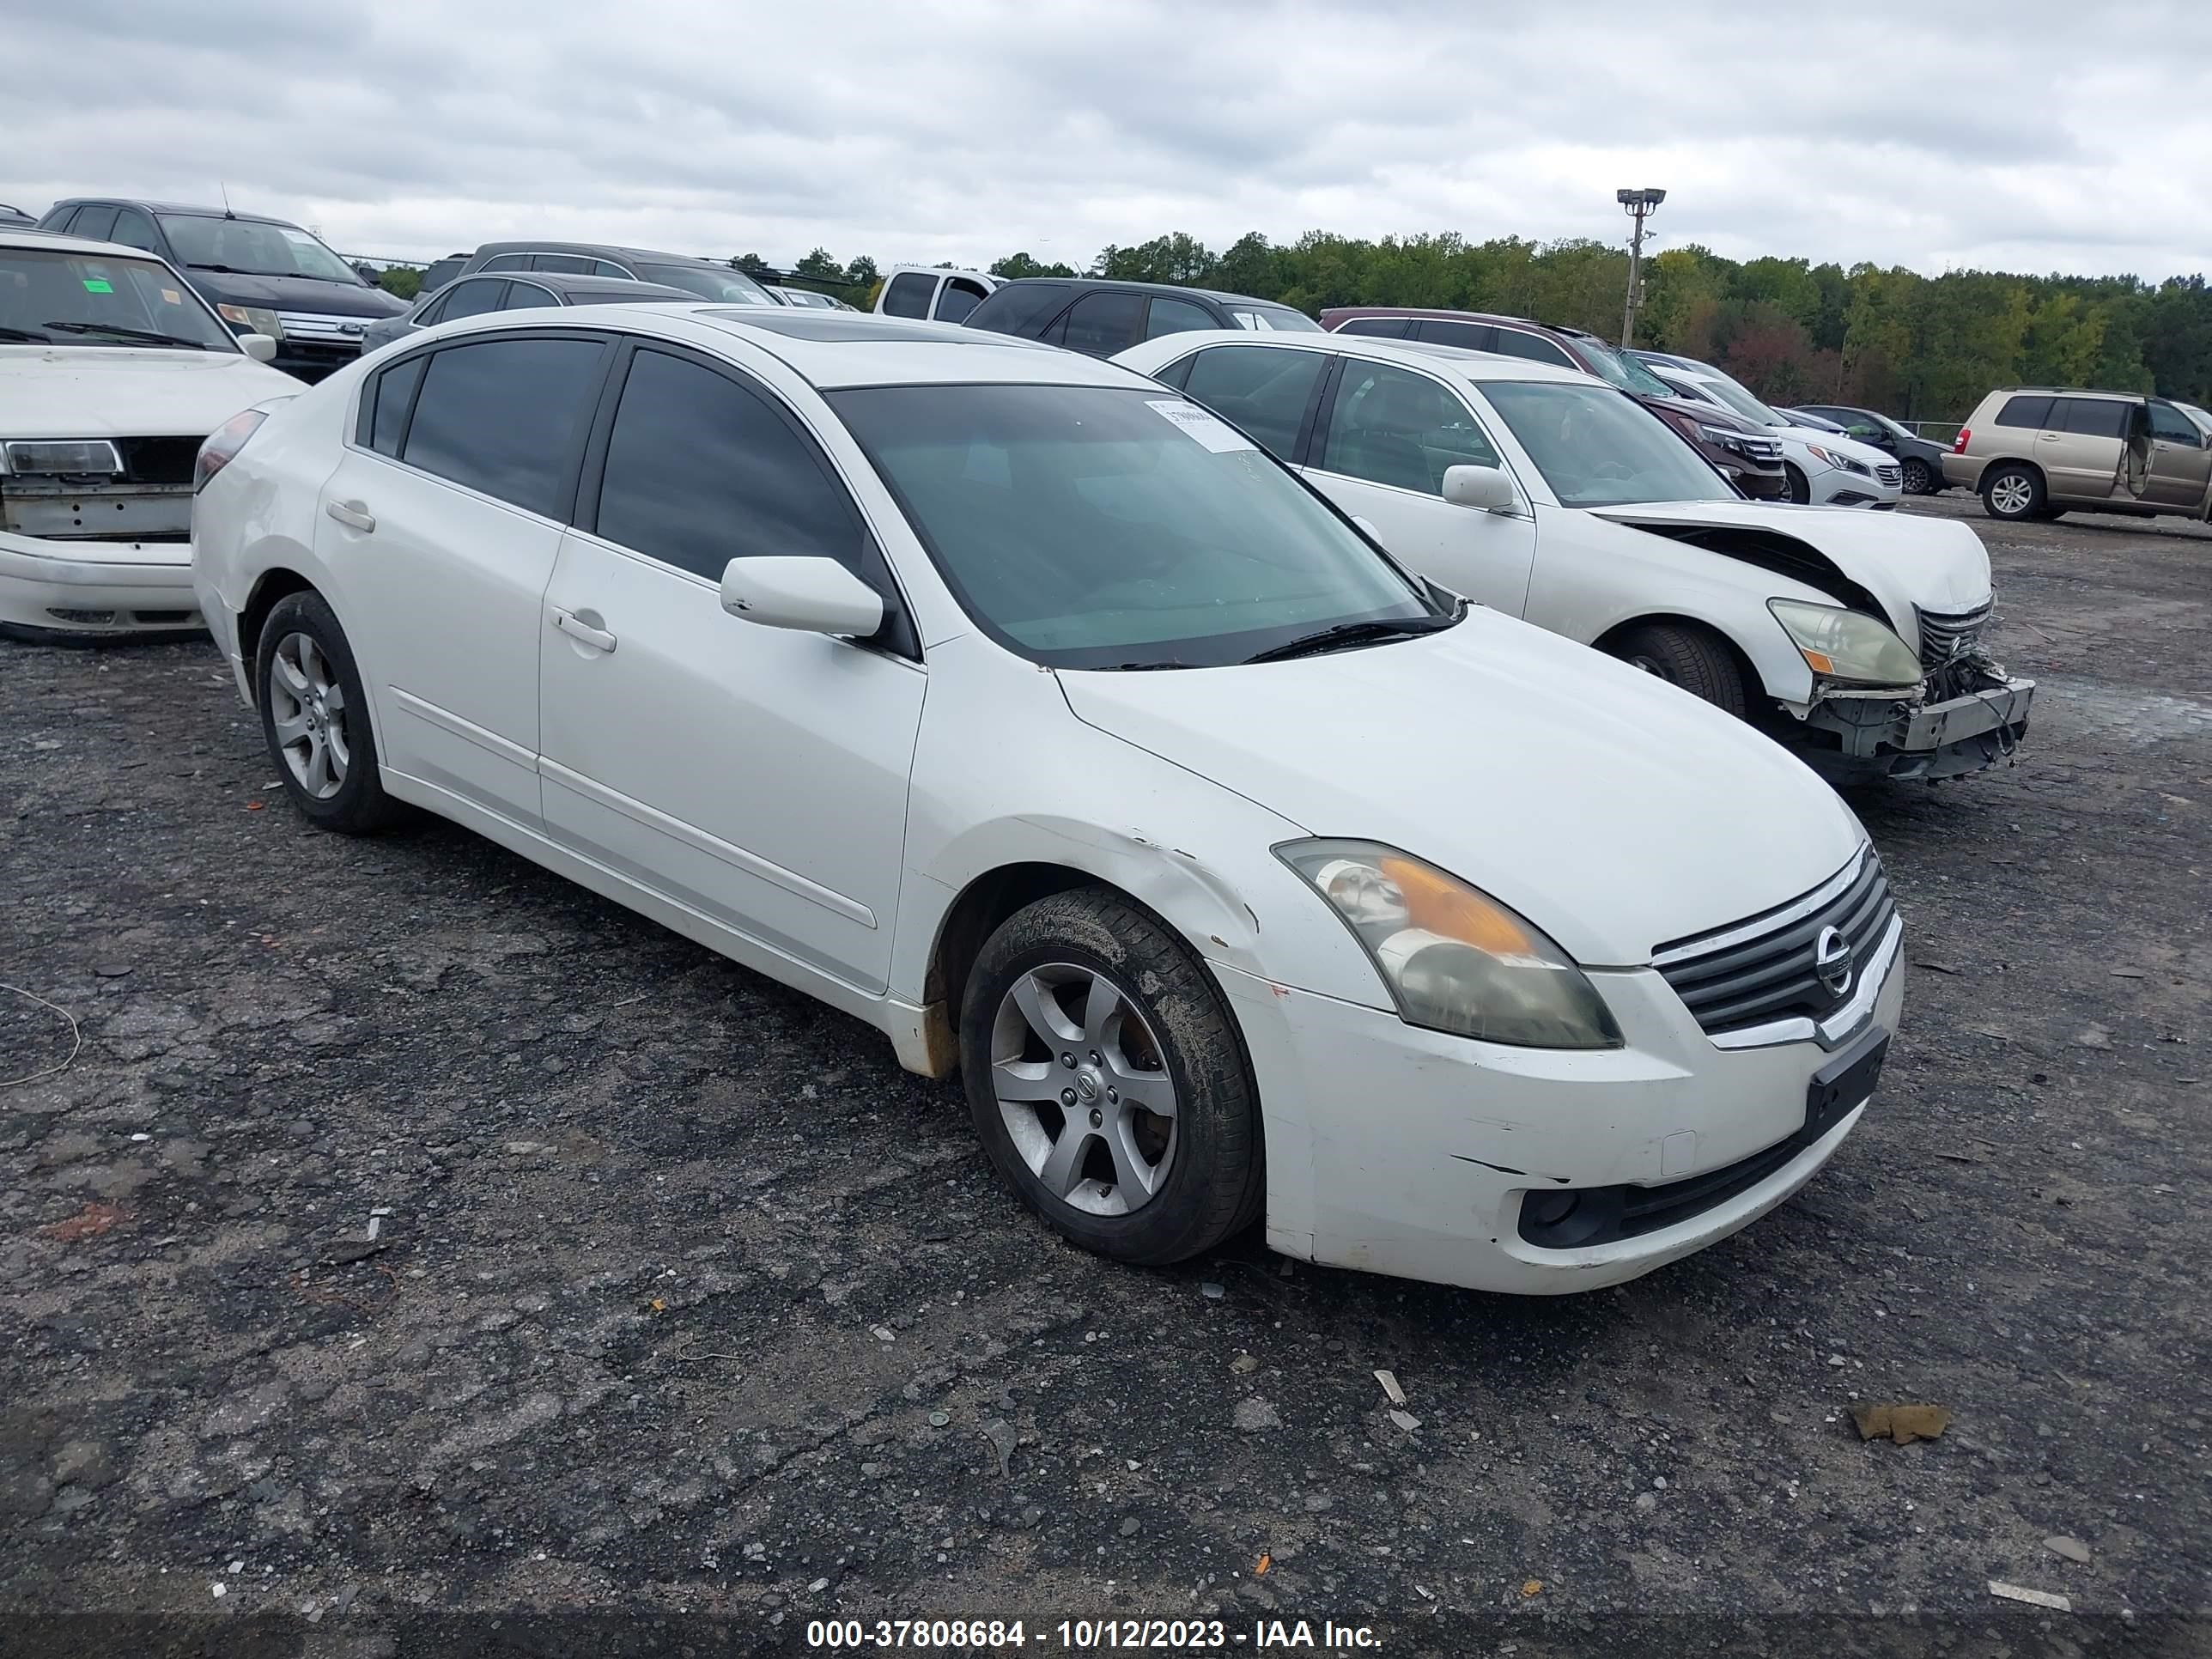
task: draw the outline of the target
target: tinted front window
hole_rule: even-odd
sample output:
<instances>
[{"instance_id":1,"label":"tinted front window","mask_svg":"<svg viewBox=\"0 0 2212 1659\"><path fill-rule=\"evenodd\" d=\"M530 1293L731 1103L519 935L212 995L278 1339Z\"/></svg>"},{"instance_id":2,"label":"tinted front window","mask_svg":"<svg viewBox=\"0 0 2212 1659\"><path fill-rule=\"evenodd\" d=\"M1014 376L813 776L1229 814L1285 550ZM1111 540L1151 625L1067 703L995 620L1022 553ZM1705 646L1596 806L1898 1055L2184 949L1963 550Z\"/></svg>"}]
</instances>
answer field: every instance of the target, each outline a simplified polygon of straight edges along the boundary
<instances>
[{"instance_id":1,"label":"tinted front window","mask_svg":"<svg viewBox=\"0 0 2212 1659\"><path fill-rule=\"evenodd\" d=\"M1391 338L1402 338L1407 337L1413 319L1396 317L1363 317L1349 319L1337 331L1344 334Z\"/></svg>"},{"instance_id":2,"label":"tinted front window","mask_svg":"<svg viewBox=\"0 0 2212 1659\"><path fill-rule=\"evenodd\" d=\"M118 212L113 207L89 206L79 210L71 223L69 234L93 240L109 240Z\"/></svg>"},{"instance_id":3,"label":"tinted front window","mask_svg":"<svg viewBox=\"0 0 2212 1659\"><path fill-rule=\"evenodd\" d=\"M495 256L486 260L478 269L483 271L523 270L530 268L532 256L527 253L512 252Z\"/></svg>"},{"instance_id":4,"label":"tinted front window","mask_svg":"<svg viewBox=\"0 0 2212 1659\"><path fill-rule=\"evenodd\" d=\"M1439 495L1444 471L1452 465L1499 465L1499 457L1462 403L1438 382L1402 368L1346 359L1333 404L1320 463L1323 469L1371 482Z\"/></svg>"},{"instance_id":5,"label":"tinted front window","mask_svg":"<svg viewBox=\"0 0 2212 1659\"><path fill-rule=\"evenodd\" d=\"M1736 494L1656 416L1625 393L1583 382L1485 381L1479 389L1528 455L1563 506L1583 507L1667 501L1734 500Z\"/></svg>"},{"instance_id":6,"label":"tinted front window","mask_svg":"<svg viewBox=\"0 0 2212 1659\"><path fill-rule=\"evenodd\" d=\"M1495 343L1492 349L1502 354L1570 368L1578 367L1569 355L1557 344L1540 336L1512 328L1501 327L1495 330Z\"/></svg>"},{"instance_id":7,"label":"tinted front window","mask_svg":"<svg viewBox=\"0 0 2212 1659\"><path fill-rule=\"evenodd\" d=\"M985 386L881 387L830 392L828 398L888 483L967 611L993 635L1033 660L1065 667L1225 664L1337 622L1433 616L1431 605L1285 470L1191 404L1156 389Z\"/></svg>"},{"instance_id":8,"label":"tinted front window","mask_svg":"<svg viewBox=\"0 0 2212 1659\"><path fill-rule=\"evenodd\" d=\"M1998 426L2039 429L2049 426L2054 400L2049 397L2016 396L2008 399L1999 412L1996 422Z\"/></svg>"},{"instance_id":9,"label":"tinted front window","mask_svg":"<svg viewBox=\"0 0 2212 1659\"><path fill-rule=\"evenodd\" d=\"M956 278L947 281L937 299L934 315L937 320L951 323L964 322L987 296L984 289L971 281Z\"/></svg>"},{"instance_id":10,"label":"tinted front window","mask_svg":"<svg viewBox=\"0 0 2212 1659\"><path fill-rule=\"evenodd\" d=\"M373 392L374 405L370 439L370 447L380 453L398 458L407 413L428 361L428 355L414 357L378 375Z\"/></svg>"},{"instance_id":11,"label":"tinted front window","mask_svg":"<svg viewBox=\"0 0 2212 1659\"><path fill-rule=\"evenodd\" d=\"M233 335L195 295L165 265L131 255L112 256L14 246L0 247L0 345L44 343L117 346L175 345L232 353L239 350Z\"/></svg>"},{"instance_id":12,"label":"tinted front window","mask_svg":"<svg viewBox=\"0 0 2212 1659\"><path fill-rule=\"evenodd\" d=\"M2156 439L2197 448L2200 442L2195 424L2176 407L2167 404L2153 400L2148 406L2152 433Z\"/></svg>"},{"instance_id":13,"label":"tinted front window","mask_svg":"<svg viewBox=\"0 0 2212 1659\"><path fill-rule=\"evenodd\" d=\"M1493 349L1497 331L1489 325L1426 319L1417 320L1413 330L1413 337L1424 342L1472 349L1487 351Z\"/></svg>"},{"instance_id":14,"label":"tinted front window","mask_svg":"<svg viewBox=\"0 0 2212 1659\"><path fill-rule=\"evenodd\" d=\"M862 530L847 492L807 441L767 398L701 365L658 351L641 350L633 360L608 443L596 525L599 536L716 582L733 556L811 556L834 558L864 575Z\"/></svg>"},{"instance_id":15,"label":"tinted front window","mask_svg":"<svg viewBox=\"0 0 2212 1659\"><path fill-rule=\"evenodd\" d=\"M1065 303L1070 290L1065 283L1022 279L1001 285L969 319L969 327L1035 338Z\"/></svg>"},{"instance_id":16,"label":"tinted front window","mask_svg":"<svg viewBox=\"0 0 2212 1659\"><path fill-rule=\"evenodd\" d=\"M117 210L113 225L109 234L109 240L149 252L158 252L156 235L151 220L137 210L125 208Z\"/></svg>"},{"instance_id":17,"label":"tinted front window","mask_svg":"<svg viewBox=\"0 0 2212 1659\"><path fill-rule=\"evenodd\" d=\"M407 435L404 459L413 465L539 514L566 516L560 494L586 418L604 348L597 340L494 339L454 346L432 354Z\"/></svg>"},{"instance_id":18,"label":"tinted front window","mask_svg":"<svg viewBox=\"0 0 2212 1659\"><path fill-rule=\"evenodd\" d=\"M1085 295L1072 307L1056 342L1072 349L1102 358L1119 352L1135 342L1146 304L1144 296L1137 294L1111 291Z\"/></svg>"},{"instance_id":19,"label":"tinted front window","mask_svg":"<svg viewBox=\"0 0 2212 1659\"><path fill-rule=\"evenodd\" d=\"M720 302L775 307L777 303L759 283L735 270L705 265L639 265L635 273L637 280L664 284Z\"/></svg>"},{"instance_id":20,"label":"tinted front window","mask_svg":"<svg viewBox=\"0 0 2212 1659\"><path fill-rule=\"evenodd\" d=\"M880 309L887 315L918 319L927 319L937 278L921 273L909 272L897 275L891 279L883 296Z\"/></svg>"},{"instance_id":21,"label":"tinted front window","mask_svg":"<svg viewBox=\"0 0 2212 1659\"><path fill-rule=\"evenodd\" d=\"M584 256L560 253L539 253L532 257L530 268L536 270L555 273L586 274L591 271L595 261Z\"/></svg>"},{"instance_id":22,"label":"tinted front window","mask_svg":"<svg viewBox=\"0 0 2212 1659\"><path fill-rule=\"evenodd\" d=\"M1328 359L1320 351L1237 345L1212 348L1198 353L1185 383L1189 396L1227 418L1282 459L1292 459L1311 394Z\"/></svg>"},{"instance_id":23,"label":"tinted front window","mask_svg":"<svg viewBox=\"0 0 2212 1659\"><path fill-rule=\"evenodd\" d=\"M1163 296L1152 298L1144 337L1149 339L1176 332L1211 329L1218 326L1211 314L1201 307L1185 301Z\"/></svg>"},{"instance_id":24,"label":"tinted front window","mask_svg":"<svg viewBox=\"0 0 2212 1659\"><path fill-rule=\"evenodd\" d=\"M426 321L442 322L481 314L500 308L501 298L508 284L504 279L473 277L451 284L434 307L435 316L426 318Z\"/></svg>"},{"instance_id":25,"label":"tinted front window","mask_svg":"<svg viewBox=\"0 0 2212 1659\"><path fill-rule=\"evenodd\" d=\"M561 302L550 291L536 284L520 281L510 281L507 285L507 291L499 308L505 310L558 306Z\"/></svg>"},{"instance_id":26,"label":"tinted front window","mask_svg":"<svg viewBox=\"0 0 2212 1659\"><path fill-rule=\"evenodd\" d=\"M245 274L308 278L357 287L365 286L352 267L307 231L292 225L205 216L163 214L158 216L175 256L184 264L222 268Z\"/></svg>"}]
</instances>

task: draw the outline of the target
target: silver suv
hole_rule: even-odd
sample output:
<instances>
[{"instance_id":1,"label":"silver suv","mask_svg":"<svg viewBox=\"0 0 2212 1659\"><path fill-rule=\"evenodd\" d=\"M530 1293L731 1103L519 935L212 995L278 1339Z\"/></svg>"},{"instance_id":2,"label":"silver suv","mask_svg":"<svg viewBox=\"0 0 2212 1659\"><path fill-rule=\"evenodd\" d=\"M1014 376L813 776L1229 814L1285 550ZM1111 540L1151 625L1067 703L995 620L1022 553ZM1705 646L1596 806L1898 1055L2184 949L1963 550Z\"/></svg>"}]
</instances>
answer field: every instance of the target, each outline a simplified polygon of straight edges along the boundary
<instances>
[{"instance_id":1,"label":"silver suv","mask_svg":"<svg viewBox=\"0 0 2212 1659\"><path fill-rule=\"evenodd\" d=\"M2148 516L2167 514L2212 517L2212 435L2170 400L2138 394L2046 388L2000 388L1985 396L1942 461L1946 480L1979 493L1990 516L2007 520L2055 518L2066 510L2089 510Z\"/></svg>"}]
</instances>

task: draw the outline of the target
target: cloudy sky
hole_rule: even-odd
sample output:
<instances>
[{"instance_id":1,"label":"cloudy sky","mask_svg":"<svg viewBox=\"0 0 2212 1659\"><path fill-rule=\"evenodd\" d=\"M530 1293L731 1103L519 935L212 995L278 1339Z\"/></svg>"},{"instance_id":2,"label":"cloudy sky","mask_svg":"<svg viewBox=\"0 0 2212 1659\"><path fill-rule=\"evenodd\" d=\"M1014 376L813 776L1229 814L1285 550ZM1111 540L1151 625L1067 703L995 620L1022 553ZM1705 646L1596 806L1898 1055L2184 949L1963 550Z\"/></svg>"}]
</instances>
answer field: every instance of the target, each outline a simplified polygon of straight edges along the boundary
<instances>
[{"instance_id":1,"label":"cloudy sky","mask_svg":"<svg viewBox=\"0 0 2212 1659\"><path fill-rule=\"evenodd\" d=\"M232 204L305 222L346 253L422 258L525 234L793 260L812 246L891 262L986 262L1016 249L1083 266L1102 246L1182 228L1217 247L1254 228L1281 240L1316 227L1359 235L1455 229L1473 239L1621 236L1616 186L1664 185L1658 245L1945 267L2166 275L2209 267L2203 189L2212 137L2212 3L2145 0L2112 9L2044 0L1808 7L1730 0L1576 0L1571 4L1364 0L1284 6L1235 0L788 0L486 6L463 0L230 0L220 9L150 0L0 0L0 198L37 213L58 196L93 191Z\"/></svg>"}]
</instances>

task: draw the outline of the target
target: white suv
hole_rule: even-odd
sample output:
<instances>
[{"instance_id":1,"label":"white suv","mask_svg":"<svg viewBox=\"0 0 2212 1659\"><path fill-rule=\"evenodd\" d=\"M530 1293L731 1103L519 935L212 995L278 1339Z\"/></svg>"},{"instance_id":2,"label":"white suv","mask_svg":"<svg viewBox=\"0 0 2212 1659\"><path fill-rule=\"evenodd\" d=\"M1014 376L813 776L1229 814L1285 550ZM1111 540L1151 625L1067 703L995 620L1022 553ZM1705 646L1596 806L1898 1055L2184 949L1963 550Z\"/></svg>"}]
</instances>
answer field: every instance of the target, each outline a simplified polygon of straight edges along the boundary
<instances>
[{"instance_id":1,"label":"white suv","mask_svg":"<svg viewBox=\"0 0 2212 1659\"><path fill-rule=\"evenodd\" d=\"M1767 405L1739 382L1709 364L1648 351L1632 354L1683 396L1726 409L1768 428L1781 447L1791 501L1802 504L1893 509L1903 495L1903 468L1895 456L1841 434L1793 422L1787 415Z\"/></svg>"},{"instance_id":2,"label":"white suv","mask_svg":"<svg viewBox=\"0 0 2212 1659\"><path fill-rule=\"evenodd\" d=\"M1563 1292L1619 1283L1740 1229L1809 1180L1859 1120L1902 1007L1901 924L1864 830L1825 784L1743 725L1597 654L1437 591L1386 558L1299 477L1193 402L1102 360L958 327L755 307L611 307L447 325L342 373L219 445L196 524L197 583L289 796L308 820L339 831L374 828L402 801L437 812L884 1031L910 1068L962 1074L978 1135L1012 1191L1071 1240L1138 1263L1192 1257L1263 1216L1269 1243L1296 1257L1499 1291Z\"/></svg>"}]
</instances>

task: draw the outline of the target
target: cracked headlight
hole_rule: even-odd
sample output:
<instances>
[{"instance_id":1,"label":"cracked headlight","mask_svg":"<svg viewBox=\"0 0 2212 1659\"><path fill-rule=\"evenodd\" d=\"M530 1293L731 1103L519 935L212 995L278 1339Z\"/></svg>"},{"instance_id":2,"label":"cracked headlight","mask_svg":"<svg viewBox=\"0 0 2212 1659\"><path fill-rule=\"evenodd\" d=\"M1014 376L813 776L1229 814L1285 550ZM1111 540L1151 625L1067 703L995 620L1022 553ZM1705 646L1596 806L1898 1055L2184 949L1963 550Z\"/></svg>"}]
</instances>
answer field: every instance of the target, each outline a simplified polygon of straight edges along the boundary
<instances>
[{"instance_id":1,"label":"cracked headlight","mask_svg":"<svg viewBox=\"0 0 2212 1659\"><path fill-rule=\"evenodd\" d=\"M1329 902L1361 943L1390 990L1401 1018L1411 1024L1492 1042L1540 1048L1607 1048L1622 1047L1622 1035L1595 988L1560 947L1514 912L1446 872L1386 845L1350 840L1312 840L1279 845L1274 852Z\"/></svg>"},{"instance_id":2,"label":"cracked headlight","mask_svg":"<svg viewBox=\"0 0 2212 1659\"><path fill-rule=\"evenodd\" d=\"M1869 686L1895 687L1916 684L1923 678L1921 665L1912 650L1886 624L1863 613L1837 607L1782 599L1770 599L1769 609L1788 634L1814 674L1828 679Z\"/></svg>"}]
</instances>

